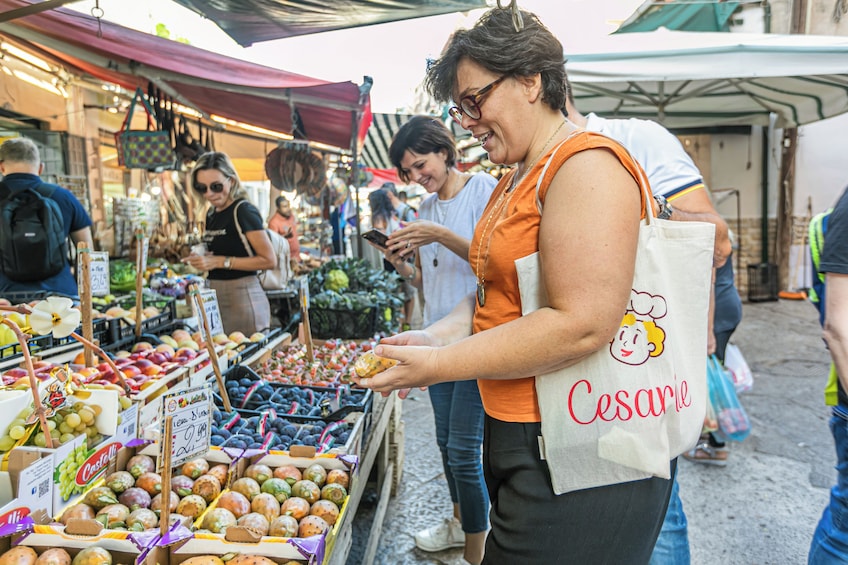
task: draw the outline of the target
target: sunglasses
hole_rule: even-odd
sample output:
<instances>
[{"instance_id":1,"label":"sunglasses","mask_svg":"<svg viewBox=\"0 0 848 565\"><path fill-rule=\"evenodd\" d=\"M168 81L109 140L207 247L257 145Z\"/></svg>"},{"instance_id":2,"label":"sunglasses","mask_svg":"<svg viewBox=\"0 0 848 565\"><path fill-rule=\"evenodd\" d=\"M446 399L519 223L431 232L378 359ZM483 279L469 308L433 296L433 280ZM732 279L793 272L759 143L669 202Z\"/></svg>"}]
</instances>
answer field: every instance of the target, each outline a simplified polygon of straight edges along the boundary
<instances>
[{"instance_id":1,"label":"sunglasses","mask_svg":"<svg viewBox=\"0 0 848 565\"><path fill-rule=\"evenodd\" d=\"M204 184L194 184L194 190L200 194L205 194L209 188L213 193L219 193L223 192L224 188L224 184L221 182L213 182L208 186Z\"/></svg>"},{"instance_id":2,"label":"sunglasses","mask_svg":"<svg viewBox=\"0 0 848 565\"><path fill-rule=\"evenodd\" d=\"M474 120L480 119L482 115L480 106L484 97L488 94L508 76L504 75L479 90L477 93L463 97L457 106L454 106L449 109L449 114L457 123L461 125L463 114Z\"/></svg>"}]
</instances>

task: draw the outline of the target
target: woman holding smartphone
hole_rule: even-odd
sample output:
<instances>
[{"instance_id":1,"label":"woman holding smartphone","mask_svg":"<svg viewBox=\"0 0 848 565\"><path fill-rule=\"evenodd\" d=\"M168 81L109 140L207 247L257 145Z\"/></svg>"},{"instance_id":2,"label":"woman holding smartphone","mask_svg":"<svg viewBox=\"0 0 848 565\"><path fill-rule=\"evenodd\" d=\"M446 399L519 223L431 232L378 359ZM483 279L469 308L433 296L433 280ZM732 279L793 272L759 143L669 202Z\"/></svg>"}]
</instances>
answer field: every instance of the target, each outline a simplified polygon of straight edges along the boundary
<instances>
[{"instance_id":1,"label":"woman holding smartphone","mask_svg":"<svg viewBox=\"0 0 848 565\"><path fill-rule=\"evenodd\" d=\"M398 130L390 147L390 158L402 181L419 183L430 194L419 207L419 219L389 234L387 256L399 273L423 293L423 326L429 326L451 312L457 304L475 288L476 280L468 261L470 240L497 181L487 173L465 174L457 170L455 140L443 122L427 116L415 116ZM464 547L465 560L476 565L482 560L488 521L489 500L484 482L481 457L484 414L477 381L442 382L428 388L434 412L437 439L453 506L453 516L434 526L417 533L415 537L417 548L426 551L439 551L452 547ZM417 250L415 261L410 263L403 259Z\"/></svg>"}]
</instances>

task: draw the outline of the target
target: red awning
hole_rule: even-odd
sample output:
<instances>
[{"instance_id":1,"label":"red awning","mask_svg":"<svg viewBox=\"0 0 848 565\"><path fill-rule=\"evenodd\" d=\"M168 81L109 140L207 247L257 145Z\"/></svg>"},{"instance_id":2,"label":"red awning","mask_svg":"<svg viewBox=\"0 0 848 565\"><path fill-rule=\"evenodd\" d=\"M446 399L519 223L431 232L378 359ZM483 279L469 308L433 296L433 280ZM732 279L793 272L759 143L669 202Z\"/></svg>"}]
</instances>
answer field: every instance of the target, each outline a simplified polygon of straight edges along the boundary
<instances>
[{"instance_id":1,"label":"red awning","mask_svg":"<svg viewBox=\"0 0 848 565\"><path fill-rule=\"evenodd\" d=\"M365 113L368 119L370 82L361 87L351 82L334 83L236 59L177 42L140 32L105 21L98 22L91 16L65 9L56 9L0 23L0 32L32 48L41 49L66 65L99 79L133 90L137 87L145 89L148 81L153 81L160 89L187 105L206 112L271 130L292 133L292 105L297 109L309 140L349 149L353 140L354 112ZM0 13L32 4L25 0L0 0Z\"/></svg>"}]
</instances>

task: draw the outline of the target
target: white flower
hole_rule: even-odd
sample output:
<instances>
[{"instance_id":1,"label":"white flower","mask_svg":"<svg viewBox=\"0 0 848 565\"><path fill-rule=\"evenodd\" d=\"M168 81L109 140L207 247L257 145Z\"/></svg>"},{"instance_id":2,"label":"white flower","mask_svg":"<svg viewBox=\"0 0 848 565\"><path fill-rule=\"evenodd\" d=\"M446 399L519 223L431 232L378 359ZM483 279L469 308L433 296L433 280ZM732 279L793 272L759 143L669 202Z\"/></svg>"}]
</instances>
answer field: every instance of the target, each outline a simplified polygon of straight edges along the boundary
<instances>
[{"instance_id":1,"label":"white flower","mask_svg":"<svg viewBox=\"0 0 848 565\"><path fill-rule=\"evenodd\" d=\"M67 337L76 330L80 323L81 317L80 311L73 307L73 302L69 298L53 296L39 302L33 307L30 316L30 324L33 330L40 335L46 335L52 333L54 337L59 338Z\"/></svg>"}]
</instances>

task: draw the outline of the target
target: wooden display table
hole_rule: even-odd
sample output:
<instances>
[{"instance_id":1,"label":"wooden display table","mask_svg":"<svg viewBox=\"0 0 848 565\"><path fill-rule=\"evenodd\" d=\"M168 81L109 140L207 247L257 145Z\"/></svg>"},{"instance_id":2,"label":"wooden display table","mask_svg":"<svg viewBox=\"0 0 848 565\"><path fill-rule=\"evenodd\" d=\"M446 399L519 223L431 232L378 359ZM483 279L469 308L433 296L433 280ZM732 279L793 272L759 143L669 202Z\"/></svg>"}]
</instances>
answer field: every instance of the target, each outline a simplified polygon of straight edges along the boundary
<instances>
[{"instance_id":1,"label":"wooden display table","mask_svg":"<svg viewBox=\"0 0 848 565\"><path fill-rule=\"evenodd\" d=\"M360 501L367 486L369 477L376 463L377 477L377 488L379 499L366 545L362 565L371 565L375 557L389 500L396 493L402 472L403 456L403 423L401 419L402 400L397 397L397 393L392 393L388 398L376 393L373 403L370 429L360 456L359 467L360 479L350 493L348 517L340 531L333 547L324 560L325 565L345 565L352 545L353 524Z\"/></svg>"}]
</instances>

